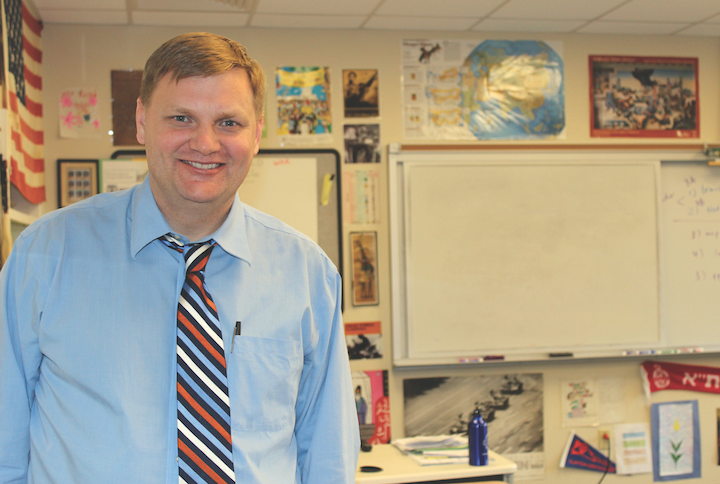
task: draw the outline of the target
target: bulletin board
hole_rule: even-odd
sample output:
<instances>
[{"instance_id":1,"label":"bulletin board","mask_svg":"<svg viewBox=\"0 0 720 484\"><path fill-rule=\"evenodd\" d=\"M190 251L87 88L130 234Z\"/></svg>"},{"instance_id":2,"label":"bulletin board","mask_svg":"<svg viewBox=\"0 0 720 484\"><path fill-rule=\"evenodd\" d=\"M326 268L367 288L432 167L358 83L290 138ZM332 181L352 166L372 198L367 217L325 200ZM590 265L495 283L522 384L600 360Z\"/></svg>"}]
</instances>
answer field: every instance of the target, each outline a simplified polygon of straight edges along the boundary
<instances>
[{"instance_id":1,"label":"bulletin board","mask_svg":"<svg viewBox=\"0 0 720 484\"><path fill-rule=\"evenodd\" d=\"M710 233L720 233L720 197L720 166L710 170L702 153L680 155L682 162L670 163L678 153L560 151L421 151L404 152L394 145L389 156L394 356L397 367L475 362L539 360L558 357L587 358L720 350L720 338L713 315L720 314L720 298L710 296L720 285L720 251L720 243L712 245ZM692 239L692 229L709 240L702 260Z\"/></svg>"}]
</instances>

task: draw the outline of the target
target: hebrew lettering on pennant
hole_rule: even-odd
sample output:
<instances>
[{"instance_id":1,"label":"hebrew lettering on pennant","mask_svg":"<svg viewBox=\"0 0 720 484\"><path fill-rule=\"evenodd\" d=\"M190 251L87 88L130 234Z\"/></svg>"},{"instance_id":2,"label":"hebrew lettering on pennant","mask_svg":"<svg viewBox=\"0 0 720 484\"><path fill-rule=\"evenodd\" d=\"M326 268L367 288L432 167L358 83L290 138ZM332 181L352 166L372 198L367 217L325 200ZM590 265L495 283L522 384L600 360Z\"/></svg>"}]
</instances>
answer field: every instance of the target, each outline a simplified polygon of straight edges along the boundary
<instances>
[{"instance_id":1,"label":"hebrew lettering on pennant","mask_svg":"<svg viewBox=\"0 0 720 484\"><path fill-rule=\"evenodd\" d=\"M720 386L720 375L716 375L710 374L708 375L707 376L707 380L705 386L707 388L711 388L712 384L713 380L714 382L714 388L719 390Z\"/></svg>"},{"instance_id":2,"label":"hebrew lettering on pennant","mask_svg":"<svg viewBox=\"0 0 720 484\"><path fill-rule=\"evenodd\" d=\"M696 387L695 380L698 377L697 373L694 373L692 377L690 376L688 372L685 372L685 375L682 382L683 386L687 383L689 383L692 387Z\"/></svg>"}]
</instances>

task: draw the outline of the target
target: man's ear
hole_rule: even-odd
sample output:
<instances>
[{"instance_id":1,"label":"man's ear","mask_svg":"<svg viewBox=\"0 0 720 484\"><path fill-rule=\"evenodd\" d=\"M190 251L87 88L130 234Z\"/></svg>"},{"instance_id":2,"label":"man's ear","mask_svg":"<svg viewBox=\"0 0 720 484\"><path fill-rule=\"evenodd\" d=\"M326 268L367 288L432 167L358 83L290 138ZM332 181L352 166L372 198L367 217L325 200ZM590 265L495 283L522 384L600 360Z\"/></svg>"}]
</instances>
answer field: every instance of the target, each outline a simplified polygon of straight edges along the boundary
<instances>
[{"instance_id":1,"label":"man's ear","mask_svg":"<svg viewBox=\"0 0 720 484\"><path fill-rule=\"evenodd\" d=\"M262 135L262 130L264 123L264 117L262 117L258 122L256 127L255 142L255 148L254 153L256 156L259 151L260 140Z\"/></svg>"},{"instance_id":2,"label":"man's ear","mask_svg":"<svg viewBox=\"0 0 720 484\"><path fill-rule=\"evenodd\" d=\"M138 97L137 101L136 112L136 136L137 140L141 145L145 145L145 108L140 99Z\"/></svg>"}]
</instances>

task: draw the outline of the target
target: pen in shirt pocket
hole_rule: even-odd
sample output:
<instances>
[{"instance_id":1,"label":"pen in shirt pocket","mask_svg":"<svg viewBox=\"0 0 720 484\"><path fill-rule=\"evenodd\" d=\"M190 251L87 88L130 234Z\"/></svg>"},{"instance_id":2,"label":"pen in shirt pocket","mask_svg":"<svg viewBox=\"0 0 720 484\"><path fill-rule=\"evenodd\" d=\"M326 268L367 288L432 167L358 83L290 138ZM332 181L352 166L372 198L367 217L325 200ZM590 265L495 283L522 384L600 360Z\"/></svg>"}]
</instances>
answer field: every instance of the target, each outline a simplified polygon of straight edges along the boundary
<instances>
[{"instance_id":1,"label":"pen in shirt pocket","mask_svg":"<svg viewBox=\"0 0 720 484\"><path fill-rule=\"evenodd\" d=\"M241 335L241 322L237 320L234 330L231 345L231 353L233 352L234 346L234 341L236 334L237 336Z\"/></svg>"}]
</instances>

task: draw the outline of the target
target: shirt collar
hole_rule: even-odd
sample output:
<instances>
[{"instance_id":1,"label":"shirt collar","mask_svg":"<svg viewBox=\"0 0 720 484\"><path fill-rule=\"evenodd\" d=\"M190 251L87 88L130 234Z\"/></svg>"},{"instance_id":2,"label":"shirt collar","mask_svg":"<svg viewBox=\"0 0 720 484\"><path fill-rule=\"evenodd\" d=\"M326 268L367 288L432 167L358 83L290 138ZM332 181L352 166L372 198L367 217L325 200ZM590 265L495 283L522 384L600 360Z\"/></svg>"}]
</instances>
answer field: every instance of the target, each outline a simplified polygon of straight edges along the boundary
<instances>
[{"instance_id":1,"label":"shirt collar","mask_svg":"<svg viewBox=\"0 0 720 484\"><path fill-rule=\"evenodd\" d=\"M130 246L131 254L134 260L140 251L149 244L172 230L157 206L149 182L148 175L132 196L131 217L131 241ZM236 192L229 215L220 228L206 239L214 239L223 250L233 256L251 263L251 255L246 233L244 208Z\"/></svg>"}]
</instances>

